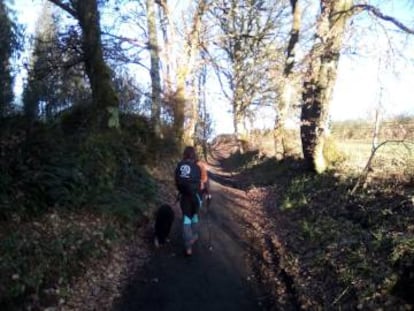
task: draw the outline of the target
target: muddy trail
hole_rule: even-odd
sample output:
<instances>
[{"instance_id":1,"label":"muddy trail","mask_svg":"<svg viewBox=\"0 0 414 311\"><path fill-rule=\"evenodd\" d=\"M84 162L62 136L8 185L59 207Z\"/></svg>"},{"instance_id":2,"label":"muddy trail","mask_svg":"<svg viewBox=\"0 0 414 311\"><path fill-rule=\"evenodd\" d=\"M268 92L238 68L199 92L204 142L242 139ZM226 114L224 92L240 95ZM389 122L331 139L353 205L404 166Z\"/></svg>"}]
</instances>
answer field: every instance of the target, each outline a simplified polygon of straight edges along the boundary
<instances>
[{"instance_id":1,"label":"muddy trail","mask_svg":"<svg viewBox=\"0 0 414 311\"><path fill-rule=\"evenodd\" d=\"M209 173L212 198L210 205L203 207L200 213L201 223L201 231L200 238L193 250L193 255L189 257L184 256L181 234L181 217L178 204L174 206L176 215L169 243L158 249L154 249L150 260L140 269L131 278L120 299L115 305L114 310L161 310L176 311L194 310L237 311L272 310L271 300L252 263L254 259L260 257L255 251L254 242L250 242L246 235L248 224L244 222L242 214L251 207L245 192L234 187L230 173L226 173L222 168L219 161L210 161ZM226 156L217 151L214 158L219 160Z\"/></svg>"}]
</instances>

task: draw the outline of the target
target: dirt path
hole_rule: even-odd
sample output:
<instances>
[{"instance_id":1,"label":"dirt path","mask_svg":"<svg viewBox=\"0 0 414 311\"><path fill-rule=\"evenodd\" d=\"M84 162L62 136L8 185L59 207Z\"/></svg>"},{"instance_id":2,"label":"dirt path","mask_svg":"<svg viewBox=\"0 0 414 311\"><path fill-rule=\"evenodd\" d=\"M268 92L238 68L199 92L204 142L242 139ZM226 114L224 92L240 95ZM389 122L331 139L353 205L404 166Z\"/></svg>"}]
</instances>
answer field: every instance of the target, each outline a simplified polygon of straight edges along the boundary
<instances>
[{"instance_id":1,"label":"dirt path","mask_svg":"<svg viewBox=\"0 0 414 311\"><path fill-rule=\"evenodd\" d=\"M162 310L169 311L202 310L227 311L235 310L242 311L263 310L260 287L246 261L250 246L243 239L243 227L236 212L249 202L243 191L225 186L214 180L220 180L220 176L216 175L211 182L211 191L213 198L208 212L204 209L201 213L201 237L194 249L193 257L184 257L181 235L181 220L179 215L176 219L174 225L170 243L160 249L155 250L151 259L131 280L114 310L149 310L153 311Z\"/></svg>"}]
</instances>

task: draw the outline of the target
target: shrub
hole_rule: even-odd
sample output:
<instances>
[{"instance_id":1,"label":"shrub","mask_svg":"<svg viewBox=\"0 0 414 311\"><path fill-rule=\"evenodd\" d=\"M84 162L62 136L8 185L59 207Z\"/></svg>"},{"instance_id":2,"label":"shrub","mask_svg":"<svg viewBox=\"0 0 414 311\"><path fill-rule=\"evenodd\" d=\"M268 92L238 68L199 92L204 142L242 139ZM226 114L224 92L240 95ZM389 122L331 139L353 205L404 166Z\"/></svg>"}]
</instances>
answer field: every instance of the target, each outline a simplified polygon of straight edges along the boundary
<instances>
[{"instance_id":1,"label":"shrub","mask_svg":"<svg viewBox=\"0 0 414 311\"><path fill-rule=\"evenodd\" d=\"M346 157L344 153L339 149L337 144L334 138L328 136L325 141L323 152L324 157L327 162L328 166L335 166L343 163L346 159Z\"/></svg>"}]
</instances>

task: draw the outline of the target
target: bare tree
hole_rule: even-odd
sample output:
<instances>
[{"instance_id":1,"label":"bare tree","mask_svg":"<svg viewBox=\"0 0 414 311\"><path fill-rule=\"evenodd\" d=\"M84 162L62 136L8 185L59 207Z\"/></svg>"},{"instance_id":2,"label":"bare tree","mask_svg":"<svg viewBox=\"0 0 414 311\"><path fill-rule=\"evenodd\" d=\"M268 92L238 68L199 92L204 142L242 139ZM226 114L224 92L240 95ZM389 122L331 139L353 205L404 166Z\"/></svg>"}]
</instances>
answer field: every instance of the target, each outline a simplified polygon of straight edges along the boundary
<instances>
[{"instance_id":1,"label":"bare tree","mask_svg":"<svg viewBox=\"0 0 414 311\"><path fill-rule=\"evenodd\" d=\"M207 66L208 65L204 64L199 72L197 76L197 84L196 82L197 94L198 116L196 117L195 132L195 145L201 147L202 153L205 160L207 160L208 145L207 142L211 134L211 119L207 109L206 90L207 75L208 73ZM201 54L204 59L205 52Z\"/></svg>"},{"instance_id":2,"label":"bare tree","mask_svg":"<svg viewBox=\"0 0 414 311\"><path fill-rule=\"evenodd\" d=\"M158 41L157 28L155 10L155 0L146 0L147 15L148 35L149 36L148 43L149 48L151 57L151 65L150 72L152 89L151 98L151 117L155 132L159 136L161 133L160 127L161 105L161 89L160 66L159 46Z\"/></svg>"},{"instance_id":3,"label":"bare tree","mask_svg":"<svg viewBox=\"0 0 414 311\"><path fill-rule=\"evenodd\" d=\"M52 118L52 110L59 105L58 101L59 83L59 74L58 70L52 70L52 62L57 54L62 62L61 53L58 48L58 34L56 25L52 15L51 4L48 2L43 5L39 20L37 21L35 39L28 76L28 80L23 91L23 96L24 112L27 119L31 121L39 117L40 101L44 106L46 120Z\"/></svg>"},{"instance_id":4,"label":"bare tree","mask_svg":"<svg viewBox=\"0 0 414 311\"><path fill-rule=\"evenodd\" d=\"M10 11L4 0L0 0L0 41L1 39L0 51L0 118L6 115L10 109L14 97L13 90L13 76L11 58L14 53L20 49L21 32L18 26L10 17Z\"/></svg>"},{"instance_id":5,"label":"bare tree","mask_svg":"<svg viewBox=\"0 0 414 311\"><path fill-rule=\"evenodd\" d=\"M230 1L216 1L212 13L220 29L221 36L213 42L224 54L226 59L217 59L215 65L220 75L224 76L227 84L222 86L229 88L229 92L225 93L230 100L233 112L233 125L235 133L242 136L247 135L247 131L245 123L254 105L265 105L274 102L276 90L272 83L272 74L280 56L279 47L274 43L278 32L277 25L278 19L283 18L284 7L281 1L256 1L252 0L240 1L234 0Z\"/></svg>"},{"instance_id":6,"label":"bare tree","mask_svg":"<svg viewBox=\"0 0 414 311\"><path fill-rule=\"evenodd\" d=\"M118 99L111 81L111 77L109 69L104 60L101 39L101 34L100 21L97 0L48 0L64 10L77 20L82 31L82 44L84 59L86 73L89 79L92 91L93 103L97 110L96 120L94 120L96 126L102 129L119 126L118 105Z\"/></svg>"},{"instance_id":7,"label":"bare tree","mask_svg":"<svg viewBox=\"0 0 414 311\"><path fill-rule=\"evenodd\" d=\"M209 5L207 0L199 0L195 2L195 9L189 14L191 17L190 25L187 27L188 31L184 31L184 37L179 39L172 22L173 19L171 10L169 8L166 0L159 1L162 8L164 22L162 27L165 43L165 50L171 52L164 61L165 67L169 70L165 76L168 89L166 91L166 98L172 106L174 118L173 122L175 136L178 142L183 142L189 144L193 144L195 125L194 116L198 115L194 110L195 108L192 93L186 86L187 83L191 84L196 69L201 47L200 42L203 30L203 18L207 10ZM178 56L177 46L181 48ZM186 127L186 123L191 125Z\"/></svg>"},{"instance_id":8,"label":"bare tree","mask_svg":"<svg viewBox=\"0 0 414 311\"><path fill-rule=\"evenodd\" d=\"M284 157L286 152L285 125L288 112L291 106L295 91L293 70L295 65L296 57L295 49L299 39L301 23L301 13L300 6L297 0L290 0L292 15L292 24L288 43L285 52L285 59L283 68L283 72L280 79L278 79L277 88L279 96L276 109L277 113L277 117L275 121L274 133L275 143L275 156L280 159Z\"/></svg>"},{"instance_id":9,"label":"bare tree","mask_svg":"<svg viewBox=\"0 0 414 311\"><path fill-rule=\"evenodd\" d=\"M323 155L324 142L329 110L329 105L333 89L335 84L338 65L342 44L347 23L351 15L349 11L352 6L352 0L320 0L321 10L317 23L317 28L315 42L310 52L310 62L304 80L302 94L302 98L303 102L301 112L301 135L303 155L308 167L318 172L323 172L326 168L326 162Z\"/></svg>"},{"instance_id":10,"label":"bare tree","mask_svg":"<svg viewBox=\"0 0 414 311\"><path fill-rule=\"evenodd\" d=\"M164 62L163 79L163 89L166 94L172 94L173 92L175 81L174 73L176 72L176 64L177 62L176 49L173 43L176 39L176 32L173 23L171 14L167 0L161 0L157 2L160 5L161 9L159 13L160 24L163 38L163 49L162 58Z\"/></svg>"},{"instance_id":11,"label":"bare tree","mask_svg":"<svg viewBox=\"0 0 414 311\"><path fill-rule=\"evenodd\" d=\"M323 172L326 168L326 162L323 155L323 151L330 103L333 89L336 81L337 69L347 23L353 15L362 12L368 12L381 19L391 23L403 31L412 34L414 31L394 18L384 14L378 9L370 5L364 4L353 4L353 0L320 0L321 11L317 23L316 38L310 53L308 69L304 78L302 93L301 126L301 133L302 147L304 158L309 168L317 172Z\"/></svg>"}]
</instances>

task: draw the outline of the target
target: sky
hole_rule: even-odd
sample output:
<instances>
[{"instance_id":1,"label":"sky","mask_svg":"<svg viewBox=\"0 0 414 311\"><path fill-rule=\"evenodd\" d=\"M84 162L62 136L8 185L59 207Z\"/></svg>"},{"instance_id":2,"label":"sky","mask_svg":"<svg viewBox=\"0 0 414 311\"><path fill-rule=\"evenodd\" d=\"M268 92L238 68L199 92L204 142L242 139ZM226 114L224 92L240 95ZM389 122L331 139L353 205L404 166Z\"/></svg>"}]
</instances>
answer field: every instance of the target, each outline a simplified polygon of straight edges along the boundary
<instances>
[{"instance_id":1,"label":"sky","mask_svg":"<svg viewBox=\"0 0 414 311\"><path fill-rule=\"evenodd\" d=\"M366 15L357 18L354 23L357 27L358 34L351 36L347 44L352 47L353 53L344 53L341 57L338 70L338 75L330 109L331 118L333 121L360 118L371 118L379 105L385 116L393 116L403 114L409 114L414 115L414 99L412 92L414 77L414 36L408 45L396 45L395 42L404 42L404 36L397 36L397 32L389 32L392 36L398 38L389 40L382 32L377 37L366 31L361 30L374 27L382 28ZM207 101L211 103L210 110L214 123L216 134L223 133L229 133L233 132L231 113L231 108L224 97L216 90L210 89L207 93ZM414 26L414 5L409 5L409 1L402 0L390 1L377 0L382 11L386 14L397 17L406 24ZM20 22L26 25L28 33L33 33L41 1L37 0L14 0L14 7ZM273 126L274 118L274 112L264 109L254 126L260 127ZM397 59L394 49L403 51L403 55L407 60L399 59L391 63L386 59ZM22 78L17 78L15 84L15 88L18 93L22 86ZM383 24L388 28L395 29L388 23ZM389 41L394 41L393 46L388 45Z\"/></svg>"},{"instance_id":2,"label":"sky","mask_svg":"<svg viewBox=\"0 0 414 311\"><path fill-rule=\"evenodd\" d=\"M373 116L375 110L379 107L385 116L393 116L401 114L414 114L414 100L412 96L412 84L414 80L414 35L411 36L410 42L406 43L407 35L399 33L390 23L382 22L378 25L378 19L371 18L365 13L354 19L354 28L359 26L359 34L350 39L347 44L353 47L355 54L345 52L341 57L338 70L338 76L331 106L332 120L342 120L350 118L364 118ZM379 6L384 14L396 17L414 30L414 5L407 0L387 1L378 0ZM376 28L377 34L363 30L370 28ZM385 33L383 27L389 30Z\"/></svg>"}]
</instances>

